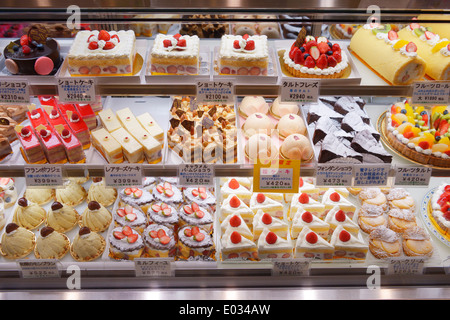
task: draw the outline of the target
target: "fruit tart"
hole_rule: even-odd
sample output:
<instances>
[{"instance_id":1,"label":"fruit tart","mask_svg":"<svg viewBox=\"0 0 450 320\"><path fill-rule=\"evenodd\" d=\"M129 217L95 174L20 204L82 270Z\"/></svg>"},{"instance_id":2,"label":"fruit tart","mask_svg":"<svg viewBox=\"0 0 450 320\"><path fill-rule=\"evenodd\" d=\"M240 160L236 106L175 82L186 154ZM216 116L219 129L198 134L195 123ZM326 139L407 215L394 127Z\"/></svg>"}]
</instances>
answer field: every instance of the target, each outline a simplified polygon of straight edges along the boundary
<instances>
[{"instance_id":1,"label":"fruit tart","mask_svg":"<svg viewBox=\"0 0 450 320\"><path fill-rule=\"evenodd\" d=\"M142 256L145 247L143 239L141 235L135 230L128 226L124 226L122 227L117 227L113 229L109 237L109 256L117 260L133 260Z\"/></svg>"},{"instance_id":2,"label":"fruit tart","mask_svg":"<svg viewBox=\"0 0 450 320\"><path fill-rule=\"evenodd\" d=\"M340 78L344 76L345 71L349 65L347 56L338 43L332 43L325 37L321 36L317 38L306 34L306 29L302 28L299 33L296 40L288 52L287 49L282 59L284 67L292 76L302 78Z\"/></svg>"},{"instance_id":3,"label":"fruit tart","mask_svg":"<svg viewBox=\"0 0 450 320\"><path fill-rule=\"evenodd\" d=\"M450 231L450 183L442 183L436 190L433 195L430 201L428 209L429 209L429 212L436 223L440 232L445 235L448 235Z\"/></svg>"}]
</instances>

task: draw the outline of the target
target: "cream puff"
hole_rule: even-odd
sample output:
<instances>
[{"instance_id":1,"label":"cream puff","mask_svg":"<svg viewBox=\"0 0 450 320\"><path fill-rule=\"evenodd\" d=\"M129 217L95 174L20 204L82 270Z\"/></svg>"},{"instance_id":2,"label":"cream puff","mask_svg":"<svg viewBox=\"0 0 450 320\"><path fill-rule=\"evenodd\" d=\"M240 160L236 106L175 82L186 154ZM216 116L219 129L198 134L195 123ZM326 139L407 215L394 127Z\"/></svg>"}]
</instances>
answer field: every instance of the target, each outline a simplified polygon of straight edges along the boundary
<instances>
[{"instance_id":1,"label":"cream puff","mask_svg":"<svg viewBox=\"0 0 450 320\"><path fill-rule=\"evenodd\" d=\"M406 209L402 209L394 208L389 210L388 215L388 227L394 231L399 233L403 233L406 229L411 228L417 226L416 217L413 211Z\"/></svg>"},{"instance_id":2,"label":"cream puff","mask_svg":"<svg viewBox=\"0 0 450 320\"><path fill-rule=\"evenodd\" d=\"M390 229L389 229L384 226L381 226L376 228L370 233L369 238L369 249L373 256L379 259L383 259L391 257L396 257L401 255L402 251L402 245L401 240L398 234Z\"/></svg>"},{"instance_id":3,"label":"cream puff","mask_svg":"<svg viewBox=\"0 0 450 320\"><path fill-rule=\"evenodd\" d=\"M379 206L374 205L364 204L361 208L358 213L358 224L361 230L369 234L376 228L382 226L387 227L387 220L384 214L384 209Z\"/></svg>"},{"instance_id":4,"label":"cream puff","mask_svg":"<svg viewBox=\"0 0 450 320\"><path fill-rule=\"evenodd\" d=\"M409 193L409 192L402 188L395 188L390 190L386 197L391 208L408 209L412 210L410 211L415 211L415 203L414 199Z\"/></svg>"},{"instance_id":5,"label":"cream puff","mask_svg":"<svg viewBox=\"0 0 450 320\"><path fill-rule=\"evenodd\" d=\"M385 210L389 207L388 206L386 195L378 188L365 188L360 191L358 196L360 200L362 205L366 204L379 206Z\"/></svg>"},{"instance_id":6,"label":"cream puff","mask_svg":"<svg viewBox=\"0 0 450 320\"><path fill-rule=\"evenodd\" d=\"M408 256L417 256L421 257L422 256L431 257L433 253L433 246L429 236L423 228L416 226L405 230L403 236L403 240L402 244L404 253Z\"/></svg>"}]
</instances>

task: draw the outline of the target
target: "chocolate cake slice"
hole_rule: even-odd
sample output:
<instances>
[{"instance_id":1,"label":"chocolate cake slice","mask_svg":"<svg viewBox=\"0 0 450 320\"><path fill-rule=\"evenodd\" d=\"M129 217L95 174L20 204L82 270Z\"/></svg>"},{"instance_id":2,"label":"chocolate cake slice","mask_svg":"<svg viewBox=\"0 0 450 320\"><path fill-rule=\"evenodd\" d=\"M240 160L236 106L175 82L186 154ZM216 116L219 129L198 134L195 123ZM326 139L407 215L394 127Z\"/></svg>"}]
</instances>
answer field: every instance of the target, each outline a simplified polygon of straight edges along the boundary
<instances>
[{"instance_id":1,"label":"chocolate cake slice","mask_svg":"<svg viewBox=\"0 0 450 320\"><path fill-rule=\"evenodd\" d=\"M381 143L374 138L372 134L369 130L364 130L357 133L351 143L351 147L356 151L360 153L369 155L371 156L365 156L364 162L377 162L392 163L392 155L385 150Z\"/></svg>"},{"instance_id":2,"label":"chocolate cake slice","mask_svg":"<svg viewBox=\"0 0 450 320\"><path fill-rule=\"evenodd\" d=\"M318 161L320 163L329 163L327 162L336 163L363 163L363 156L348 146L340 139L330 134L325 137L322 142L322 146L319 154Z\"/></svg>"},{"instance_id":3,"label":"chocolate cake slice","mask_svg":"<svg viewBox=\"0 0 450 320\"><path fill-rule=\"evenodd\" d=\"M370 125L364 122L363 119L356 113L352 112L347 114L346 114L341 123L341 127L344 131L349 132L360 132L364 130L368 130L378 142L380 138L380 134Z\"/></svg>"},{"instance_id":4,"label":"chocolate cake slice","mask_svg":"<svg viewBox=\"0 0 450 320\"><path fill-rule=\"evenodd\" d=\"M337 102L340 97L330 96L322 96L318 99L327 105L331 106L333 109L336 102Z\"/></svg>"},{"instance_id":5,"label":"chocolate cake slice","mask_svg":"<svg viewBox=\"0 0 450 320\"><path fill-rule=\"evenodd\" d=\"M335 111L343 115L346 115L350 113L355 113L361 117L365 123L369 124L370 122L370 118L367 114L361 107L355 99L355 98L349 96L345 96L340 98L339 98L334 105L334 111Z\"/></svg>"},{"instance_id":6,"label":"chocolate cake slice","mask_svg":"<svg viewBox=\"0 0 450 320\"><path fill-rule=\"evenodd\" d=\"M319 100L317 104L311 104L308 111L307 118L307 123L310 124L317 121L319 118L323 117L327 117L333 120L340 122L344 116L344 115L340 114L336 112L331 108L329 107Z\"/></svg>"},{"instance_id":7,"label":"chocolate cake slice","mask_svg":"<svg viewBox=\"0 0 450 320\"><path fill-rule=\"evenodd\" d=\"M340 123L329 118L325 117L320 117L315 124L313 136L312 140L314 145L319 141L324 139L326 135L331 134L337 137L341 137L349 140L350 142L353 138L352 134L341 129Z\"/></svg>"}]
</instances>

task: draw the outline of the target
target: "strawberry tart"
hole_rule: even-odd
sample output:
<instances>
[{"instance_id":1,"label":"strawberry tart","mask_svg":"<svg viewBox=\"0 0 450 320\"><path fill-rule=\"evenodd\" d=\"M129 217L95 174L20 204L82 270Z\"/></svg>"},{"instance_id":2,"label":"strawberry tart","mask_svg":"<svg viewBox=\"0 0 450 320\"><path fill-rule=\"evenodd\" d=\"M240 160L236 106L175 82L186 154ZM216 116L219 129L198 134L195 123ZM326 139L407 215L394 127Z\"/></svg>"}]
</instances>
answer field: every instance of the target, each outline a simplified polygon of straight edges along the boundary
<instances>
[{"instance_id":1,"label":"strawberry tart","mask_svg":"<svg viewBox=\"0 0 450 320\"><path fill-rule=\"evenodd\" d=\"M142 237L137 231L128 226L122 227L117 227L113 229L110 235L109 240L109 256L114 259L119 260L133 260L137 258L141 257L145 247Z\"/></svg>"},{"instance_id":2,"label":"strawberry tart","mask_svg":"<svg viewBox=\"0 0 450 320\"><path fill-rule=\"evenodd\" d=\"M242 235L237 231L231 229L227 229L227 231L223 235L221 239L221 256L222 260L235 259L252 260L256 260L258 257L258 253L256 244L251 240Z\"/></svg>"},{"instance_id":3,"label":"strawberry tart","mask_svg":"<svg viewBox=\"0 0 450 320\"><path fill-rule=\"evenodd\" d=\"M448 235L450 232L450 183L443 183L437 188L432 197L429 204L429 212L439 228L437 229L444 235Z\"/></svg>"},{"instance_id":4,"label":"strawberry tart","mask_svg":"<svg viewBox=\"0 0 450 320\"><path fill-rule=\"evenodd\" d=\"M259 35L250 36L247 34L242 35L223 35L221 39L221 43L218 56L218 64L219 74L224 75L255 75L253 76L267 75L269 59L269 54L267 36L263 35L257 36Z\"/></svg>"},{"instance_id":5,"label":"strawberry tart","mask_svg":"<svg viewBox=\"0 0 450 320\"><path fill-rule=\"evenodd\" d=\"M316 37L306 35L306 29L302 28L299 33L296 40L289 50L286 50L282 58L284 67L291 76L302 78L342 78L349 65L347 56L338 43L332 43L325 37Z\"/></svg>"},{"instance_id":6,"label":"strawberry tart","mask_svg":"<svg viewBox=\"0 0 450 320\"><path fill-rule=\"evenodd\" d=\"M150 70L152 75L195 75L199 73L200 53L200 44L199 37L195 35L191 36L178 34L172 35L158 34L155 38L153 47L150 54Z\"/></svg>"},{"instance_id":7,"label":"strawberry tart","mask_svg":"<svg viewBox=\"0 0 450 320\"><path fill-rule=\"evenodd\" d=\"M124 31L125 30L115 31L96 30L92 31L82 31L78 32L71 47L67 56L69 73L73 76L125 76L132 75L133 71L133 65L136 53L136 39L134 31L130 30Z\"/></svg>"},{"instance_id":8,"label":"strawberry tart","mask_svg":"<svg viewBox=\"0 0 450 320\"><path fill-rule=\"evenodd\" d=\"M164 258L176 256L177 251L176 242L173 229L171 229L163 225L155 224L150 224L145 230L143 234L145 245L145 256L152 258L157 257L164 257Z\"/></svg>"}]
</instances>

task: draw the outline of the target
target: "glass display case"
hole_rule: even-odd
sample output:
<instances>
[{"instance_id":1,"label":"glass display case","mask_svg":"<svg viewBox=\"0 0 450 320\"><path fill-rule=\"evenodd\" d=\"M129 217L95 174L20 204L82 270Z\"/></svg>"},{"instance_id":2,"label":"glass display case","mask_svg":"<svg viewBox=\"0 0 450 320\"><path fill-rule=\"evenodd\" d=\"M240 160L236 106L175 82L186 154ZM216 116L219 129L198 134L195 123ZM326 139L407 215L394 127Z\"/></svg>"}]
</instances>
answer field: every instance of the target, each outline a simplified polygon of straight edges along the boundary
<instances>
[{"instance_id":1,"label":"glass display case","mask_svg":"<svg viewBox=\"0 0 450 320\"><path fill-rule=\"evenodd\" d=\"M164 289L197 289L206 297L226 298L213 288L259 291L255 299L291 292L301 297L301 289L334 288L321 296L334 297L339 288L384 289L352 293L361 296L369 293L375 297L396 296L395 288L414 298L441 297L449 282L450 130L449 102L450 82L450 8L437 1L281 1L199 1L187 4L181 1L82 1L77 3L29 0L19 3L4 0L0 9L0 154L0 183L2 203L0 241L0 288L1 292L34 290L105 289L104 297L113 297L116 289L151 289L164 296Z\"/></svg>"}]
</instances>

